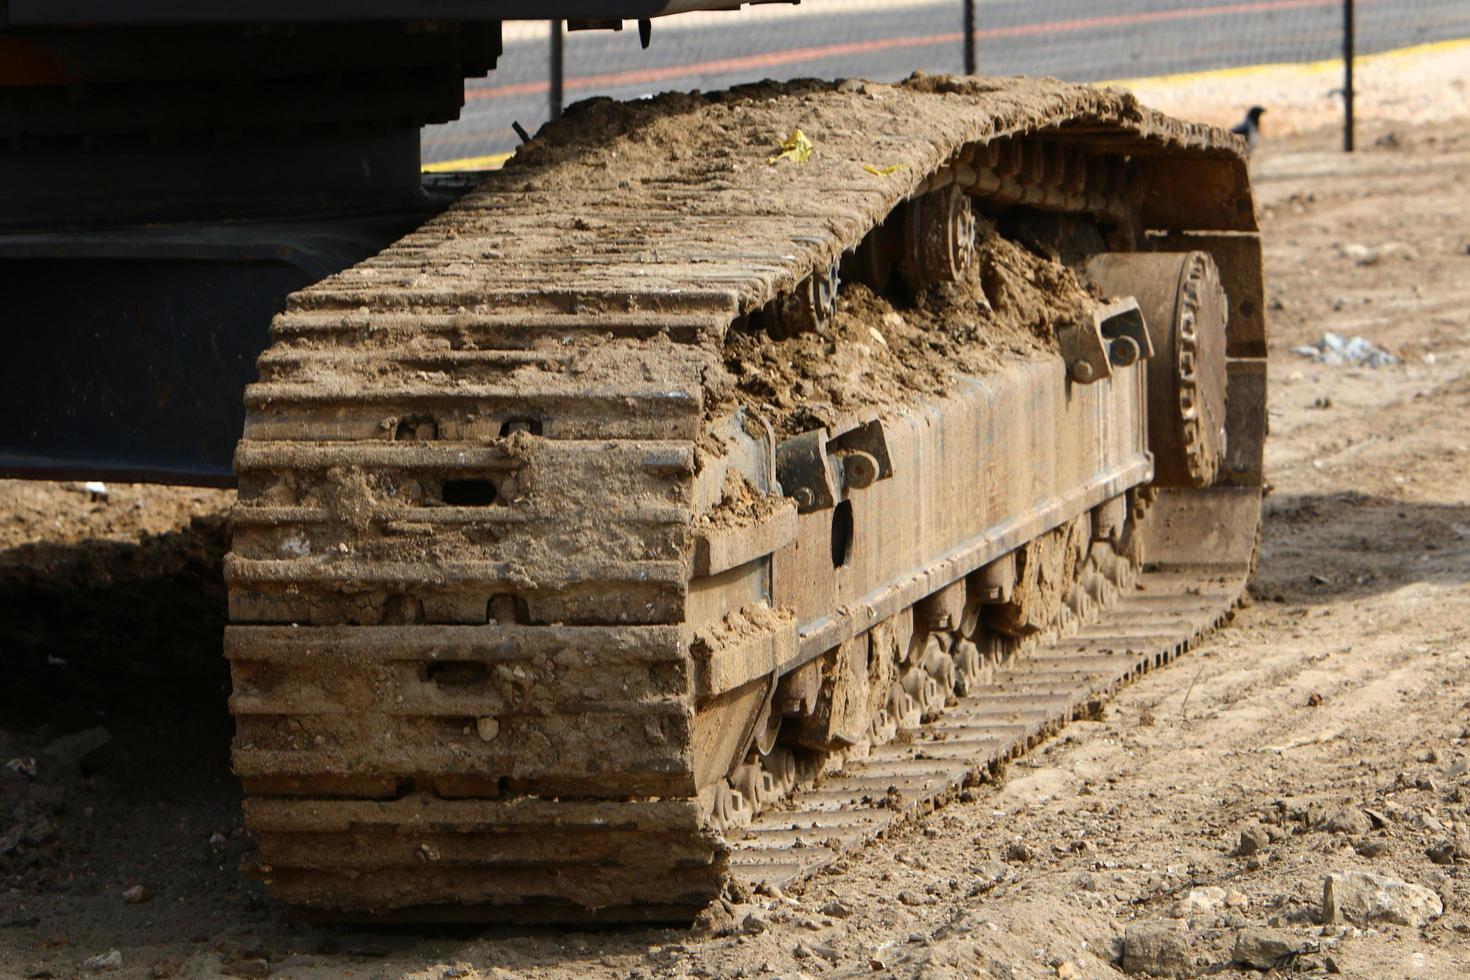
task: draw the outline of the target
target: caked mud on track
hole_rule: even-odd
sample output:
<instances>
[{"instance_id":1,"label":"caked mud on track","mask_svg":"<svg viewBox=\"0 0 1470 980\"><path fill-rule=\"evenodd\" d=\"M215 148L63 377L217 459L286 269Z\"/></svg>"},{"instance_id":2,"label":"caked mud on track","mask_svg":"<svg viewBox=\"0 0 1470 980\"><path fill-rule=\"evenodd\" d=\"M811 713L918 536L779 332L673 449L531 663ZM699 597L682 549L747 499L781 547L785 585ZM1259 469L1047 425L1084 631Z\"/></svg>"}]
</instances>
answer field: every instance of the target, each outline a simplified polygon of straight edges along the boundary
<instances>
[{"instance_id":1,"label":"caked mud on track","mask_svg":"<svg viewBox=\"0 0 1470 980\"><path fill-rule=\"evenodd\" d=\"M327 915L542 920L688 918L736 878L784 882L806 875L914 808L931 804L1136 673L1171 658L1229 612L1250 570L1259 514L1265 378L1259 247L1241 147L1229 136L1143 111L1127 96L1045 81L924 79L897 85L800 83L622 104L596 100L547 129L503 171L384 253L292 297L248 396L228 578L235 749L263 877L282 901ZM769 159L798 127L816 146L807 160Z\"/></svg>"}]
</instances>

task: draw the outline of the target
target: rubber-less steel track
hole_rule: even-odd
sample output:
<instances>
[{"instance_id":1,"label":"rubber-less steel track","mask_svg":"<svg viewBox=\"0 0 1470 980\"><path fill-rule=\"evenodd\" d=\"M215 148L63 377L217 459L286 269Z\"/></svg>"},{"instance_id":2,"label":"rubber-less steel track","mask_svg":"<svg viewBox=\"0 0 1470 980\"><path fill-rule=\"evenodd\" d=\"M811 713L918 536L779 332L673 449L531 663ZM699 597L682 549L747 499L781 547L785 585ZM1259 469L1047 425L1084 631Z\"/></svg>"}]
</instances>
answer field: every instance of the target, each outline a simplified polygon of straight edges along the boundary
<instances>
[{"instance_id":1,"label":"rubber-less steel track","mask_svg":"<svg viewBox=\"0 0 1470 980\"><path fill-rule=\"evenodd\" d=\"M227 560L235 751L263 876L286 903L333 914L569 920L686 918L716 895L729 875L789 883L916 807L930 804L1141 670L1166 662L1229 613L1248 573L1259 499L1263 388L1258 241L1238 145L1227 136L1143 111L1128 97L1049 82L927 80L898 87L805 85L583 110L447 212L380 255L291 298L248 394L233 551ZM989 203L1092 216L1116 249L1201 250L1215 256L1232 299L1229 449L1219 487L1163 491L1148 520L1149 566L1139 589L1078 635L1029 648L908 742L886 746L762 816L728 844L710 818L710 761L745 752L746 718L788 673L1042 533L1117 497L1149 476L1125 435L1142 424L1131 374L1089 414L1128 409L1097 447L1059 448L1054 489L970 528L960 520L890 583L822 606L782 601L781 558L797 539L797 513L790 503L707 530L732 472L779 501L770 446L732 405L721 353L726 331L857 247L901 203L952 184ZM800 126L818 146L807 164L767 164L775 143ZM1052 377L1038 361L1007 376L1019 386ZM643 151L633 177L621 174L618 149ZM734 626L720 617L748 606L762 615ZM1098 465L1063 480L1077 456Z\"/></svg>"},{"instance_id":2,"label":"rubber-less steel track","mask_svg":"<svg viewBox=\"0 0 1470 980\"><path fill-rule=\"evenodd\" d=\"M1097 622L1030 650L908 739L883 746L816 789L797 795L791 806L760 815L737 844L732 862L735 877L750 886L788 886L831 864L841 855L874 838L896 822L937 805L1005 762L1020 756L1067 721L1093 714L1103 698L1144 672L1170 663L1231 615L1250 571L1249 551L1207 573L1154 570L1141 576L1136 591L1126 595Z\"/></svg>"}]
</instances>

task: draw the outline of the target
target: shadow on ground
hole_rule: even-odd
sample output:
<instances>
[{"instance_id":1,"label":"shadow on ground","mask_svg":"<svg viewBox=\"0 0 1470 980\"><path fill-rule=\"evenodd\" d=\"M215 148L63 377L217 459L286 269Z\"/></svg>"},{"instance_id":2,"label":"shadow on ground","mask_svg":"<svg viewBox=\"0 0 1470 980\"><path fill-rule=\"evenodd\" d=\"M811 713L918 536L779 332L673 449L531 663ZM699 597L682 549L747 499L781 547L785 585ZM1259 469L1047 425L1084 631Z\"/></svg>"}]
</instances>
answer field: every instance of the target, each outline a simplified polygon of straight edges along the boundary
<instances>
[{"instance_id":1,"label":"shadow on ground","mask_svg":"<svg viewBox=\"0 0 1470 980\"><path fill-rule=\"evenodd\" d=\"M1266 498L1262 558L1250 591L1258 599L1314 605L1384 593L1414 582L1457 584L1470 580L1470 504L1409 502L1349 491L1328 494L1274 495Z\"/></svg>"}]
</instances>

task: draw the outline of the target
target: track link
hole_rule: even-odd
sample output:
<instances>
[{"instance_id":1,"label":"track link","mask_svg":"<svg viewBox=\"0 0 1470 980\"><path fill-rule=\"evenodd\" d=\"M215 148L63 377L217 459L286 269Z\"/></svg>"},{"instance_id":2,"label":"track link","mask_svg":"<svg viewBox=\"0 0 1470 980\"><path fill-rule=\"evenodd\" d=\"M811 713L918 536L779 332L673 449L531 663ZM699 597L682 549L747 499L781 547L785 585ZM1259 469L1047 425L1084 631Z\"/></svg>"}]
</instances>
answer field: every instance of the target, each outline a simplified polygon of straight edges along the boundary
<instances>
[{"instance_id":1,"label":"track link","mask_svg":"<svg viewBox=\"0 0 1470 980\"><path fill-rule=\"evenodd\" d=\"M286 903L329 916L555 921L687 919L736 877L789 884L918 807L929 806L1139 671L1165 662L1225 616L1244 584L1259 506L1259 448L1264 429L1259 250L1238 146L1227 136L1144 112L1127 96L1038 81L922 79L902 86L799 85L621 106L598 101L542 135L518 163L382 254L291 297L248 395L233 549L227 560L235 752L262 876ZM1232 296L1229 451L1220 488L1171 492L1143 528L1154 566L1108 617L1074 637L1030 645L909 741L884 745L757 816L742 835L710 811L724 774L743 758L779 678L859 641L933 593L958 587L1036 536L1107 505L1150 477L1142 445L1141 376L1121 367L1114 383L1072 389L1056 355L1017 360L945 401L887 408L900 425L1020 399L1060 428L990 432L986 448L1020 461L1036 437L1047 467L986 461L989 497L936 500L935 528L841 572L835 518L828 590L809 588L800 547L826 512L782 498L769 428L733 404L721 351L732 324L756 321L861 248L903 202L955 186L990 205L1087 216L1126 250L1150 243L1215 255ZM698 154L678 148L636 183L619 178L616 148L628 141L662 144L674 119L702 137ZM805 167L767 167L765 146L799 124L818 139L818 156ZM938 472L908 471L910 493L871 491L891 505L935 492ZM766 501L754 514L724 514L732 478ZM833 454L872 449L862 428L831 432ZM865 480L889 478L875 448ZM918 441L907 452L894 469L934 451Z\"/></svg>"}]
</instances>

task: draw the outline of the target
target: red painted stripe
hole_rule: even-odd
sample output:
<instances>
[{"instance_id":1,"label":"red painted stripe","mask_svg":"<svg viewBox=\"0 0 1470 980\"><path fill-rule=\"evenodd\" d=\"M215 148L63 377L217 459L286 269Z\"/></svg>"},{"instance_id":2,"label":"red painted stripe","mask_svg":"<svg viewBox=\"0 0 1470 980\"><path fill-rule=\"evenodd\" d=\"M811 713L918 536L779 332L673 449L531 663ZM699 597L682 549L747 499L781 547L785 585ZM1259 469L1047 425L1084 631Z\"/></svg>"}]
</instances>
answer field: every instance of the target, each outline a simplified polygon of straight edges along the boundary
<instances>
[{"instance_id":1,"label":"red painted stripe","mask_svg":"<svg viewBox=\"0 0 1470 980\"><path fill-rule=\"evenodd\" d=\"M806 47L695 63L571 77L564 79L564 90L605 89L669 81L697 76L728 74L874 52L943 45L958 45L964 38L959 31L921 36L889 38ZM1280 11L1295 9L1339 6L1342 0L1260 0L1254 3L1209 6L1071 19L978 30L979 41L1057 33L1076 32L1162 22ZM465 98L477 100L543 94L550 90L547 80L503 85L467 88Z\"/></svg>"}]
</instances>

